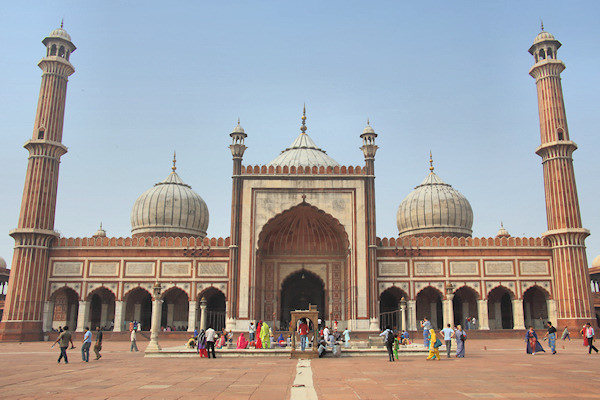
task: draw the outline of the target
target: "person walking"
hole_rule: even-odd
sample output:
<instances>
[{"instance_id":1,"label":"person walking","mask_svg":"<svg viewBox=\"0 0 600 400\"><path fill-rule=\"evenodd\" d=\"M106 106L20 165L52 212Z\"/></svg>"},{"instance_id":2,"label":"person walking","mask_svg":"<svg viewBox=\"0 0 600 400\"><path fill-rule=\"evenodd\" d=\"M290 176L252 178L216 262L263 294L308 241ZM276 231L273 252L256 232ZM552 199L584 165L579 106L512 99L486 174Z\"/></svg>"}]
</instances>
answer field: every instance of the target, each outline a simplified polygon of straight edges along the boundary
<instances>
[{"instance_id":1,"label":"person walking","mask_svg":"<svg viewBox=\"0 0 600 400\"><path fill-rule=\"evenodd\" d=\"M454 336L454 330L452 329L450 324L447 324L447 327L441 330L440 332L444 337L444 339L446 347L447 354L447 358L450 358L451 351L452 339Z\"/></svg>"},{"instance_id":2,"label":"person walking","mask_svg":"<svg viewBox=\"0 0 600 400\"><path fill-rule=\"evenodd\" d=\"M571 341L570 337L570 333L567 326L565 328L561 336L561 338L563 341L567 339L568 338L570 342Z\"/></svg>"},{"instance_id":3,"label":"person walking","mask_svg":"<svg viewBox=\"0 0 600 400\"><path fill-rule=\"evenodd\" d=\"M544 337L544 339L548 338L547 339L553 355L556 354L555 345L556 339L556 335L557 331L555 327L553 327L551 322L547 321L546 325L548 329L548 331Z\"/></svg>"},{"instance_id":4,"label":"person walking","mask_svg":"<svg viewBox=\"0 0 600 400\"><path fill-rule=\"evenodd\" d=\"M72 336L68 329L68 326L64 326L62 331L59 335L57 339L52 346L52 347L57 343L59 343L61 353L58 359L57 363L60 363L61 359L65 358L64 359L65 364L68 364L67 352L66 351L70 342L71 346L71 350L75 348L72 340Z\"/></svg>"},{"instance_id":5,"label":"person walking","mask_svg":"<svg viewBox=\"0 0 600 400\"><path fill-rule=\"evenodd\" d=\"M430 332L429 342L430 346L429 347L429 354L427 358L427 360L433 359L435 357L438 361L442 361L439 353L439 347L441 346L441 342L437 337L434 329L430 329L429 334Z\"/></svg>"},{"instance_id":6,"label":"person walking","mask_svg":"<svg viewBox=\"0 0 600 400\"><path fill-rule=\"evenodd\" d=\"M270 329L269 325L265 322L263 322L261 328L260 334L260 338L262 346L263 349L272 347L271 346L270 339Z\"/></svg>"},{"instance_id":7,"label":"person walking","mask_svg":"<svg viewBox=\"0 0 600 400\"><path fill-rule=\"evenodd\" d=\"M430 336L429 332L432 327L430 322L427 317L424 317L420 324L423 329L423 331L424 347L428 348L430 343L429 342L429 336Z\"/></svg>"},{"instance_id":8,"label":"person walking","mask_svg":"<svg viewBox=\"0 0 600 400\"><path fill-rule=\"evenodd\" d=\"M211 357L211 350L212 352L212 357L216 359L215 350L215 345L216 333L214 329L213 329L210 325L206 331L206 344L209 360Z\"/></svg>"},{"instance_id":9,"label":"person walking","mask_svg":"<svg viewBox=\"0 0 600 400\"><path fill-rule=\"evenodd\" d=\"M301 351L305 351L306 346L307 342L307 337L309 330L308 324L304 318L302 318L298 327L298 332L300 336L300 343Z\"/></svg>"},{"instance_id":10,"label":"person walking","mask_svg":"<svg viewBox=\"0 0 600 400\"><path fill-rule=\"evenodd\" d=\"M526 346L526 350L527 354L535 355L536 352L545 352L545 351L539 342L538 337L533 327L534 326L530 326L528 331L527 331L525 336Z\"/></svg>"},{"instance_id":11,"label":"person walking","mask_svg":"<svg viewBox=\"0 0 600 400\"><path fill-rule=\"evenodd\" d=\"M96 329L97 332L96 337L96 341L94 347L94 352L96 355L96 359L94 360L98 360L102 357L100 353L102 349L103 332L102 331L98 325Z\"/></svg>"},{"instance_id":12,"label":"person walking","mask_svg":"<svg viewBox=\"0 0 600 400\"><path fill-rule=\"evenodd\" d=\"M92 336L91 332L87 326L84 331L84 336L81 349L82 361L87 362L89 362L89 354L92 340Z\"/></svg>"},{"instance_id":13,"label":"person walking","mask_svg":"<svg viewBox=\"0 0 600 400\"><path fill-rule=\"evenodd\" d=\"M204 329L200 329L198 333L197 342L197 352L200 356L202 358L207 358L208 356L207 350L206 348L207 344L206 339L206 333Z\"/></svg>"},{"instance_id":14,"label":"person walking","mask_svg":"<svg viewBox=\"0 0 600 400\"><path fill-rule=\"evenodd\" d=\"M393 331L389 325L388 325L385 330L378 335L384 337L384 342L388 352L390 362L394 362L395 361L393 352L393 348L395 336Z\"/></svg>"},{"instance_id":15,"label":"person walking","mask_svg":"<svg viewBox=\"0 0 600 400\"><path fill-rule=\"evenodd\" d=\"M347 349L349 347L350 339L350 331L347 327L343 332L344 340L344 345Z\"/></svg>"},{"instance_id":16,"label":"person walking","mask_svg":"<svg viewBox=\"0 0 600 400\"><path fill-rule=\"evenodd\" d=\"M595 333L593 328L589 322L585 324L584 332L586 339L587 337L587 342L589 347L589 351L588 354L591 354L592 349L595 350L596 354L599 352L597 348L593 345L594 335Z\"/></svg>"},{"instance_id":17,"label":"person walking","mask_svg":"<svg viewBox=\"0 0 600 400\"><path fill-rule=\"evenodd\" d=\"M131 344L130 348L130 352L133 352L135 348L135 352L138 352L138 349L136 341L137 336L137 332L135 328L131 331L130 338Z\"/></svg>"},{"instance_id":18,"label":"person walking","mask_svg":"<svg viewBox=\"0 0 600 400\"><path fill-rule=\"evenodd\" d=\"M457 325L454 335L457 344L456 355L457 358L464 358L465 356L465 342L467 338L465 331L463 330L461 325Z\"/></svg>"}]
</instances>

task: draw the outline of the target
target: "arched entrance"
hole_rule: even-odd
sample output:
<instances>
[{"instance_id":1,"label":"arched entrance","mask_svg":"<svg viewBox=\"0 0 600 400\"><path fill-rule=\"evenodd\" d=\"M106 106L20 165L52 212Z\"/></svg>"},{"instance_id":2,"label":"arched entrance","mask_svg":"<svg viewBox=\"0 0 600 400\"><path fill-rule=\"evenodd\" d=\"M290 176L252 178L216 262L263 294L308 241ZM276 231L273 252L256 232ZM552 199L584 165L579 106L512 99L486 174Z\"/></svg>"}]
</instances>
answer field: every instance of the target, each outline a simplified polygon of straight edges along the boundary
<instances>
[{"instance_id":1,"label":"arched entrance","mask_svg":"<svg viewBox=\"0 0 600 400\"><path fill-rule=\"evenodd\" d=\"M140 287L131 290L126 296L125 327L127 331L129 328L129 322L137 321L141 326L141 330L149 331L151 327L152 307L152 296L148 291Z\"/></svg>"},{"instance_id":2,"label":"arched entrance","mask_svg":"<svg viewBox=\"0 0 600 400\"><path fill-rule=\"evenodd\" d=\"M290 310L308 303L317 304L320 317L330 325L336 320L341 321L350 317L352 298L350 288L347 260L349 245L348 237L344 228L337 219L305 201L279 214L267 222L259 235L257 257L257 270L255 283L253 319L270 321L276 329L287 329L290 319Z\"/></svg>"},{"instance_id":3,"label":"arched entrance","mask_svg":"<svg viewBox=\"0 0 600 400\"><path fill-rule=\"evenodd\" d=\"M513 319L513 315L512 302L513 296L511 292L500 285L488 293L488 316L490 329L513 329L514 324Z\"/></svg>"},{"instance_id":4,"label":"arched entrance","mask_svg":"<svg viewBox=\"0 0 600 400\"><path fill-rule=\"evenodd\" d=\"M72 289L68 287L63 287L55 292L52 297L54 303L51 329L56 331L60 327L68 326L71 331L76 330L76 325L79 305L77 293Z\"/></svg>"},{"instance_id":5,"label":"arched entrance","mask_svg":"<svg viewBox=\"0 0 600 400\"><path fill-rule=\"evenodd\" d=\"M115 302L115 295L108 289L104 287L101 287L94 290L88 297L90 304L90 316L89 320L90 324L90 329L93 330L97 327L99 327L103 330L113 330L114 326Z\"/></svg>"},{"instance_id":6,"label":"arched entrance","mask_svg":"<svg viewBox=\"0 0 600 400\"><path fill-rule=\"evenodd\" d=\"M172 287L165 292L162 297L163 300L161 318L161 327L168 328L172 331L176 331L187 330L188 320L189 301L188 296L183 290L177 287Z\"/></svg>"},{"instance_id":7,"label":"arched entrance","mask_svg":"<svg viewBox=\"0 0 600 400\"><path fill-rule=\"evenodd\" d=\"M406 293L399 288L394 286L387 289L381 293L380 298L379 311L380 309L380 329L382 330L389 326L398 329L402 329L402 319L400 307L400 302L402 298L407 299L408 297Z\"/></svg>"},{"instance_id":8,"label":"arched entrance","mask_svg":"<svg viewBox=\"0 0 600 400\"><path fill-rule=\"evenodd\" d=\"M319 312L319 318L325 319L324 313L325 307L325 293L323 281L316 275L308 271L301 270L287 277L284 281L281 288L280 329L286 329L289 325L291 315L291 311L300 310L308 310L310 304L316 305Z\"/></svg>"},{"instance_id":9,"label":"arched entrance","mask_svg":"<svg viewBox=\"0 0 600 400\"><path fill-rule=\"evenodd\" d=\"M454 321L454 325L461 325L465 328L467 328L466 323L466 319L470 317L474 317L478 318L477 300L478 296L474 290L466 286L463 286L456 290L454 296L453 301ZM477 327L469 326L470 329Z\"/></svg>"},{"instance_id":10,"label":"arched entrance","mask_svg":"<svg viewBox=\"0 0 600 400\"><path fill-rule=\"evenodd\" d=\"M210 287L202 292L198 297L198 302L199 304L203 297L207 303L205 313L206 311L205 329L211 327L217 331L221 331L225 328L226 318L226 299L224 293L214 287ZM202 311L200 307L198 307L197 320L197 327L202 327Z\"/></svg>"},{"instance_id":11,"label":"arched entrance","mask_svg":"<svg viewBox=\"0 0 600 400\"><path fill-rule=\"evenodd\" d=\"M441 293L437 290L430 286L428 286L422 290L417 294L416 305L417 327L420 327L419 321L423 320L423 318L428 318L431 323L433 328L436 329L441 328L443 324L442 297Z\"/></svg>"},{"instance_id":12,"label":"arched entrance","mask_svg":"<svg viewBox=\"0 0 600 400\"><path fill-rule=\"evenodd\" d=\"M523 306L525 327L533 326L536 329L545 329L545 324L548 320L548 316L547 301L549 297L547 293L537 286L533 286L526 291L523 295ZM555 325L555 321L551 321Z\"/></svg>"}]
</instances>

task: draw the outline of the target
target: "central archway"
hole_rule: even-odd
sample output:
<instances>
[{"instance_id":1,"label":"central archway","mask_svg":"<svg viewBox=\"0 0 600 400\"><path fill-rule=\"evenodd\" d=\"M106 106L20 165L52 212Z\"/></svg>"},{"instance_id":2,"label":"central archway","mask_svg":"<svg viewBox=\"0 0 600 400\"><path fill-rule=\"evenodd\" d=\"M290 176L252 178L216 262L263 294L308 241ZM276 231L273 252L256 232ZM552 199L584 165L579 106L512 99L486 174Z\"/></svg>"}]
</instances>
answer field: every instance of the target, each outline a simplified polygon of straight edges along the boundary
<instances>
[{"instance_id":1,"label":"central archway","mask_svg":"<svg viewBox=\"0 0 600 400\"><path fill-rule=\"evenodd\" d=\"M324 320L345 320L351 307L350 294L347 290L350 286L348 268L349 241L344 226L333 216L304 201L269 220L264 226L259 236L257 246L257 267L253 319L260 319L273 322L275 328L287 329L290 319L289 311L297 309L307 309L309 303L317 305L320 317Z\"/></svg>"},{"instance_id":2,"label":"central archway","mask_svg":"<svg viewBox=\"0 0 600 400\"><path fill-rule=\"evenodd\" d=\"M325 301L325 290L323 281L316 275L308 271L299 271L287 277L284 281L281 288L281 296L280 319L282 327L288 327L291 316L291 311L298 310L308 310L310 305L316 305L319 312L319 318L324 319Z\"/></svg>"}]
</instances>

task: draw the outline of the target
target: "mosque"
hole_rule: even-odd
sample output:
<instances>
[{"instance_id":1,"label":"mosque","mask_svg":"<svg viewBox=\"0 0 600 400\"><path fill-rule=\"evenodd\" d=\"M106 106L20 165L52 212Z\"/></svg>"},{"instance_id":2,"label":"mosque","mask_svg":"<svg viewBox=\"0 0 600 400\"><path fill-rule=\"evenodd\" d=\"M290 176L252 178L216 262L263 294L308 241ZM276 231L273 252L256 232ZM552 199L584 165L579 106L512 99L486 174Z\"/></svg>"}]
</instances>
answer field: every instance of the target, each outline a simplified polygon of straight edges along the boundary
<instances>
[{"instance_id":1,"label":"mosque","mask_svg":"<svg viewBox=\"0 0 600 400\"><path fill-rule=\"evenodd\" d=\"M291 311L315 305L325 323L358 332L374 332L387 324L415 331L425 316L438 328L447 323L461 323L474 316L478 330L540 328L545 319L575 329L594 317L584 240L590 233L582 227L571 153L576 149L566 122L560 75L566 66L556 56L561 43L542 29L529 49L534 61L529 73L537 82L541 141L536 153L542 158L548 229L537 238L512 237L502 226L496 237L472 238L473 212L468 200L430 168L400 204L397 213L398 237L377 238L375 211L375 164L377 132L368 124L356 139L365 159L356 166L340 165L307 134L306 113L302 115L299 135L278 155L266 156L265 165L243 165L247 135L238 122L230 134L232 159L231 230L228 238L208 238L209 210L202 198L177 174L175 158L169 175L139 196L131 211L131 238L110 238L101 227L93 236L84 238L61 237L54 229L59 162L67 150L62 140L67 80L75 71L70 59L76 47L62 25L43 40L47 52L38 65L44 71L32 138L25 143L29 156L18 228L10 232L16 242L0 330L0 340L40 340L45 333L66 324L80 332L88 325L125 332L131 321L140 321L143 330L148 330L154 317L164 327L189 331L210 325L217 329L246 330L250 321L263 320L279 329L287 329Z\"/></svg>"}]
</instances>

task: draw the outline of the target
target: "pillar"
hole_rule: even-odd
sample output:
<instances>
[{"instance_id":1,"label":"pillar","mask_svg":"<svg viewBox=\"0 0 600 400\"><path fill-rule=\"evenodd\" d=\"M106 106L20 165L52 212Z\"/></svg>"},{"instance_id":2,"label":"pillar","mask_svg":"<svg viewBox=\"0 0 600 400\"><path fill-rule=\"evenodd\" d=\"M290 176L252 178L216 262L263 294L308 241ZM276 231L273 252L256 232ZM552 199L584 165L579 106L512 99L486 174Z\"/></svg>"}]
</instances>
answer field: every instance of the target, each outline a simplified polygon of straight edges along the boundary
<instances>
[{"instance_id":1,"label":"pillar","mask_svg":"<svg viewBox=\"0 0 600 400\"><path fill-rule=\"evenodd\" d=\"M54 302L50 301L46 301L44 304L43 317L43 332L48 332L52 330L52 326L54 309Z\"/></svg>"},{"instance_id":2,"label":"pillar","mask_svg":"<svg viewBox=\"0 0 600 400\"><path fill-rule=\"evenodd\" d=\"M196 328L196 323L197 305L197 301L189 301L188 325L188 327L187 332L193 332Z\"/></svg>"},{"instance_id":3,"label":"pillar","mask_svg":"<svg viewBox=\"0 0 600 400\"><path fill-rule=\"evenodd\" d=\"M75 304L70 304L70 309L68 315L68 325L71 329L75 330L77 323L77 314L78 304L74 303Z\"/></svg>"},{"instance_id":4,"label":"pillar","mask_svg":"<svg viewBox=\"0 0 600 400\"><path fill-rule=\"evenodd\" d=\"M470 314L469 303L467 302L463 302L462 305L462 313L463 315L461 316L462 320L462 323L466 323L466 319L471 316Z\"/></svg>"},{"instance_id":5,"label":"pillar","mask_svg":"<svg viewBox=\"0 0 600 400\"><path fill-rule=\"evenodd\" d=\"M437 304L432 302L431 304L430 302L430 320L432 324L432 327L437 328L439 328L437 317Z\"/></svg>"},{"instance_id":6,"label":"pillar","mask_svg":"<svg viewBox=\"0 0 600 400\"><path fill-rule=\"evenodd\" d=\"M443 321L443 325L444 329L449 323L452 327L454 325L453 310L453 304L452 300L451 300L445 299L447 300L443 300L443 315L444 319Z\"/></svg>"},{"instance_id":7,"label":"pillar","mask_svg":"<svg viewBox=\"0 0 600 400\"><path fill-rule=\"evenodd\" d=\"M77 326L76 331L79 332L83 332L85 327L88 323L90 307L90 302L83 300L85 301L79 301L78 315L77 320Z\"/></svg>"},{"instance_id":8,"label":"pillar","mask_svg":"<svg viewBox=\"0 0 600 400\"><path fill-rule=\"evenodd\" d=\"M556 301L552 299L547 299L547 304L548 320L551 321L554 326L556 326L557 317L556 302Z\"/></svg>"},{"instance_id":9,"label":"pillar","mask_svg":"<svg viewBox=\"0 0 600 400\"><path fill-rule=\"evenodd\" d=\"M134 320L138 322L142 321L141 320L141 311L142 305L140 304L135 304L134 307Z\"/></svg>"},{"instance_id":10,"label":"pillar","mask_svg":"<svg viewBox=\"0 0 600 400\"><path fill-rule=\"evenodd\" d=\"M494 303L494 311L495 329L503 329L502 322L502 316L501 303L502 302L498 301Z\"/></svg>"},{"instance_id":11,"label":"pillar","mask_svg":"<svg viewBox=\"0 0 600 400\"><path fill-rule=\"evenodd\" d=\"M160 351L161 349L158 343L158 337L160 329L160 324L162 316L162 305L163 301L156 298L155 299L152 304L151 336L150 341L145 351Z\"/></svg>"},{"instance_id":12,"label":"pillar","mask_svg":"<svg viewBox=\"0 0 600 400\"><path fill-rule=\"evenodd\" d=\"M125 319L126 301L115 301L115 312L114 331L116 332L120 332L123 330L124 326Z\"/></svg>"},{"instance_id":13,"label":"pillar","mask_svg":"<svg viewBox=\"0 0 600 400\"><path fill-rule=\"evenodd\" d=\"M401 328L402 330L406 330L407 329L406 318L406 308L405 306L401 306L400 308L401 314Z\"/></svg>"},{"instance_id":14,"label":"pillar","mask_svg":"<svg viewBox=\"0 0 600 400\"><path fill-rule=\"evenodd\" d=\"M490 329L489 325L488 306L488 301L485 299L481 300L477 300L478 311L478 329L483 330L488 330Z\"/></svg>"},{"instance_id":15,"label":"pillar","mask_svg":"<svg viewBox=\"0 0 600 400\"><path fill-rule=\"evenodd\" d=\"M204 330L207 326L206 327L207 319L207 314L206 310L207 306L207 302L205 298L203 297L200 302L200 308L201 312L200 317L200 328Z\"/></svg>"},{"instance_id":16,"label":"pillar","mask_svg":"<svg viewBox=\"0 0 600 400\"><path fill-rule=\"evenodd\" d=\"M530 325L534 326L534 321L532 317L531 307L531 303L525 301L524 306L524 319L525 325L528 327Z\"/></svg>"},{"instance_id":17,"label":"pillar","mask_svg":"<svg viewBox=\"0 0 600 400\"><path fill-rule=\"evenodd\" d=\"M513 315L513 325L514 323L513 329L525 329L523 310L523 301L519 299L513 299L512 301Z\"/></svg>"},{"instance_id":18,"label":"pillar","mask_svg":"<svg viewBox=\"0 0 600 400\"><path fill-rule=\"evenodd\" d=\"M408 329L412 331L413 331L417 330L416 311L416 301L414 300L408 300L407 303L409 317L408 320Z\"/></svg>"}]
</instances>

